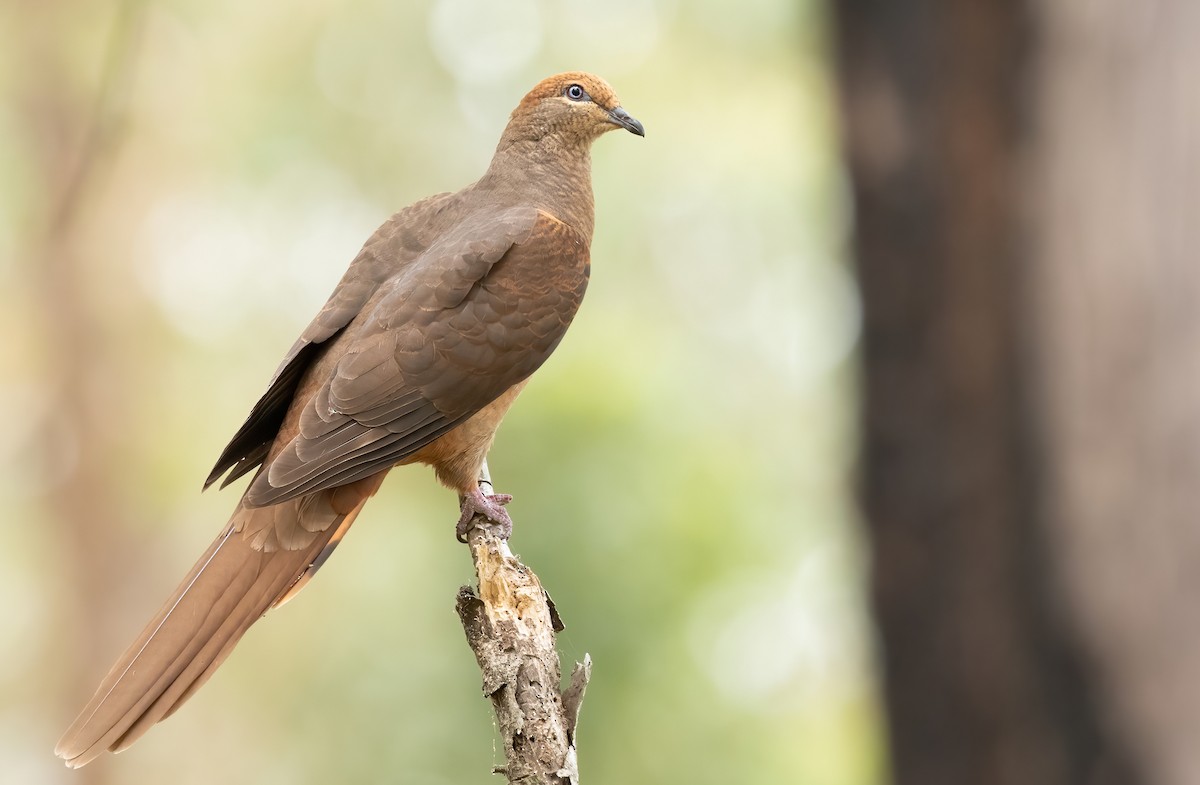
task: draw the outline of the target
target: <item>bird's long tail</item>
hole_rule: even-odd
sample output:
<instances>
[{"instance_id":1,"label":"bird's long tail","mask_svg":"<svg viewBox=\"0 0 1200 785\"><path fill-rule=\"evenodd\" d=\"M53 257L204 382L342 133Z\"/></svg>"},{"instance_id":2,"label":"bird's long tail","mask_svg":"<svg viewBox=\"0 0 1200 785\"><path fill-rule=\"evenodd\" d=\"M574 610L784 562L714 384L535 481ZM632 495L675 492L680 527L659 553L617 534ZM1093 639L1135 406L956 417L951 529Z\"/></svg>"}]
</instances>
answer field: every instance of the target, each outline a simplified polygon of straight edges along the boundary
<instances>
[{"instance_id":1,"label":"bird's long tail","mask_svg":"<svg viewBox=\"0 0 1200 785\"><path fill-rule=\"evenodd\" d=\"M122 654L57 746L55 752L72 767L83 766L107 750L117 752L129 746L153 725L173 713L214 673L249 627L270 608L291 598L322 564L381 481L382 475L368 482L322 492L265 508L239 507L229 524L203 555L133 644Z\"/></svg>"}]
</instances>

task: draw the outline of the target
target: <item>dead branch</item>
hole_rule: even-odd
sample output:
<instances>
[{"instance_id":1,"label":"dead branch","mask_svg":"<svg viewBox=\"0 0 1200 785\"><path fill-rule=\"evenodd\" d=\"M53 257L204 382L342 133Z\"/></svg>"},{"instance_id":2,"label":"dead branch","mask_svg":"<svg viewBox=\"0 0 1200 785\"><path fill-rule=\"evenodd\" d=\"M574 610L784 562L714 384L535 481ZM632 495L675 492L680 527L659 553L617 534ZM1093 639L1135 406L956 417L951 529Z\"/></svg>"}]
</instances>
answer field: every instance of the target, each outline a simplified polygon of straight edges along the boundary
<instances>
[{"instance_id":1,"label":"dead branch","mask_svg":"<svg viewBox=\"0 0 1200 785\"><path fill-rule=\"evenodd\" d=\"M478 579L478 591L464 585L457 594L456 609L483 676L483 691L492 703L507 762L494 772L504 774L511 785L576 785L579 779L576 752L576 724L592 666L588 656L576 664L567 687L560 694L561 675L555 637L563 627L556 610L536 575L516 558L490 522L477 515L467 536ZM492 492L484 469L485 492Z\"/></svg>"}]
</instances>

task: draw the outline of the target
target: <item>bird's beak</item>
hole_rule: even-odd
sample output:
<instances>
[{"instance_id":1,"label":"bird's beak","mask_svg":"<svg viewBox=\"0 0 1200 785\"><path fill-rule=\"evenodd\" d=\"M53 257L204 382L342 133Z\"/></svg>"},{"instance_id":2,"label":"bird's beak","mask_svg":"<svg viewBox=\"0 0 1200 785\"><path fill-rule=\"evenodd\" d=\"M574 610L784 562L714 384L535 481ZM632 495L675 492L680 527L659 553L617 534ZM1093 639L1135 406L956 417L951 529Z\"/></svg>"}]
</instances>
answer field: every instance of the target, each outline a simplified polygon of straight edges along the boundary
<instances>
[{"instance_id":1,"label":"bird's beak","mask_svg":"<svg viewBox=\"0 0 1200 785\"><path fill-rule=\"evenodd\" d=\"M609 112L608 116L610 122L627 130L639 136L644 137L645 133L642 123L630 115L623 107L617 106Z\"/></svg>"}]
</instances>

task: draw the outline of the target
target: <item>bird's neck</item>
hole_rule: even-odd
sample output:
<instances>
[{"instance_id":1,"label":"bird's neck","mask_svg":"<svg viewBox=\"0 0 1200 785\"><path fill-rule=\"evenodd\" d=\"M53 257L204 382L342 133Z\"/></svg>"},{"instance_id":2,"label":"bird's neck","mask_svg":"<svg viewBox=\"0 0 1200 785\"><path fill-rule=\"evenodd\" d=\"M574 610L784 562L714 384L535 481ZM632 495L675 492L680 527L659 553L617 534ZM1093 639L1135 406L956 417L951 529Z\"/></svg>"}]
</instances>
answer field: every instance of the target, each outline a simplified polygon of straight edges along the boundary
<instances>
[{"instance_id":1,"label":"bird's neck","mask_svg":"<svg viewBox=\"0 0 1200 785\"><path fill-rule=\"evenodd\" d=\"M504 192L546 211L582 234L590 244L594 226L594 202L591 179L590 143L567 145L555 136L545 136L535 140L510 139L507 134L501 140L488 170L475 186L481 190Z\"/></svg>"}]
</instances>

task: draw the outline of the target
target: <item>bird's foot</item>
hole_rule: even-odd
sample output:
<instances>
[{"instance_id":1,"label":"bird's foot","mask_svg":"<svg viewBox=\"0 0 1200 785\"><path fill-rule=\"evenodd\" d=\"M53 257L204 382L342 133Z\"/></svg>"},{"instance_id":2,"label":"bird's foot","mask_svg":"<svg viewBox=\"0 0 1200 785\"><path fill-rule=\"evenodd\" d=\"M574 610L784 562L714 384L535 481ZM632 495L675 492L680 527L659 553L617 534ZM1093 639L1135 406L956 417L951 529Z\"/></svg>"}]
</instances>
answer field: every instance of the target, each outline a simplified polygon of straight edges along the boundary
<instances>
[{"instance_id":1,"label":"bird's foot","mask_svg":"<svg viewBox=\"0 0 1200 785\"><path fill-rule=\"evenodd\" d=\"M512 501L513 496L506 494L485 494L477 486L462 498L461 515L456 527L456 534L458 541L466 543L472 520L476 514L480 514L499 526L502 539L507 540L511 534L513 525L510 515L503 507Z\"/></svg>"}]
</instances>

